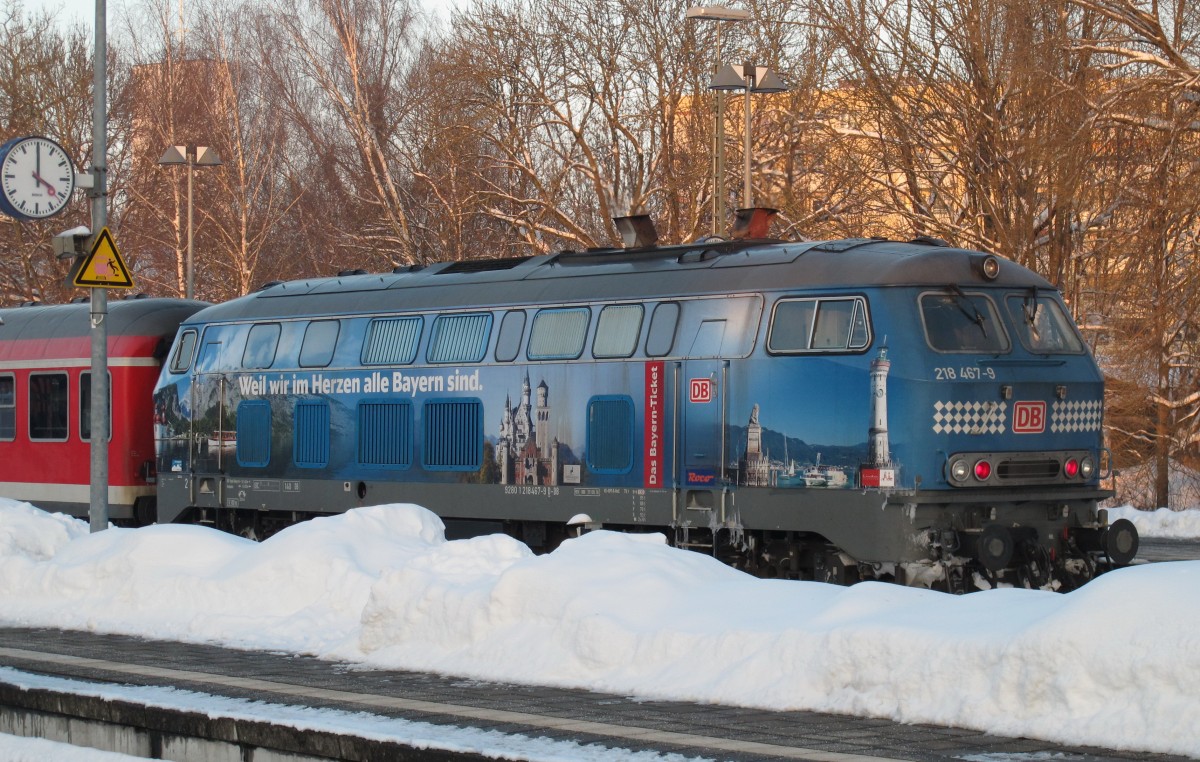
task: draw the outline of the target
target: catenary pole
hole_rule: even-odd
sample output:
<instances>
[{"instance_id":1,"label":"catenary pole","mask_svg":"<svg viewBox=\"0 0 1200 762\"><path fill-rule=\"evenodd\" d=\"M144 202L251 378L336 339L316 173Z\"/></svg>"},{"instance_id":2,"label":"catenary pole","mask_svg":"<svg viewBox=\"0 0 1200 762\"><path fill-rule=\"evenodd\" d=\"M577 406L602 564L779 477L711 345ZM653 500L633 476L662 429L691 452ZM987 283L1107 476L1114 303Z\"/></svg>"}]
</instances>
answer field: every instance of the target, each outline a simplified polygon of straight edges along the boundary
<instances>
[{"instance_id":1,"label":"catenary pole","mask_svg":"<svg viewBox=\"0 0 1200 762\"><path fill-rule=\"evenodd\" d=\"M107 364L107 289L93 287L90 300L91 342L90 446L91 468L89 519L91 533L102 531L108 527L108 452L109 382ZM106 29L106 0L95 0L95 24L92 175L93 186L90 192L91 208L91 230L97 237L107 224L106 157L106 64L107 52Z\"/></svg>"}]
</instances>

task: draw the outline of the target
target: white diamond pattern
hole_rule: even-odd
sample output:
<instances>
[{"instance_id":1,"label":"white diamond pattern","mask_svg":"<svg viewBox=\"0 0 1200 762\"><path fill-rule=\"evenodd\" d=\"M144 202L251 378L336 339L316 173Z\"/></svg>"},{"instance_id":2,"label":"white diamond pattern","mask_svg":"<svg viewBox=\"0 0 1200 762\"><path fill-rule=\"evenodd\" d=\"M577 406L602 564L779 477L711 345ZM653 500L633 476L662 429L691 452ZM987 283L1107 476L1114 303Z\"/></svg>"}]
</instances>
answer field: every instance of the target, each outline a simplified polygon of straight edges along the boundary
<instances>
[{"instance_id":1,"label":"white diamond pattern","mask_svg":"<svg viewBox=\"0 0 1200 762\"><path fill-rule=\"evenodd\" d=\"M1102 400L1075 400L1063 401L1053 402L1051 414L1050 429L1053 433L1099 431L1102 424L1103 404Z\"/></svg>"},{"instance_id":2,"label":"white diamond pattern","mask_svg":"<svg viewBox=\"0 0 1200 762\"><path fill-rule=\"evenodd\" d=\"M1005 433L1007 402L957 401L938 401L934 403L933 424L933 431L940 434L945 433L996 434Z\"/></svg>"}]
</instances>

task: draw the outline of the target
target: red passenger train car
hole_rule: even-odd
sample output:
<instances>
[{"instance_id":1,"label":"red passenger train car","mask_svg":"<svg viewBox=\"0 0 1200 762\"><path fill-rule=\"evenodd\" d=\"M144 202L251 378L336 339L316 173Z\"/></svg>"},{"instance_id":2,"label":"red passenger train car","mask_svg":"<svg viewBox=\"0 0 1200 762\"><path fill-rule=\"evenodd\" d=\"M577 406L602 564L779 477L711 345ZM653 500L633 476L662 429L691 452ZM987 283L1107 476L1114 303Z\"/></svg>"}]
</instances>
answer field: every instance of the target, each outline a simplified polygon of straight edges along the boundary
<instances>
[{"instance_id":1,"label":"red passenger train car","mask_svg":"<svg viewBox=\"0 0 1200 762\"><path fill-rule=\"evenodd\" d=\"M90 461L91 327L89 303L82 302L65 305L30 305L0 311L0 495L27 501L46 510L86 517L89 505ZM155 517L154 412L150 402L162 363L181 321L206 305L202 302L157 298L136 298L109 302L107 319L112 428L109 444L109 517L117 523L151 523Z\"/></svg>"}]
</instances>

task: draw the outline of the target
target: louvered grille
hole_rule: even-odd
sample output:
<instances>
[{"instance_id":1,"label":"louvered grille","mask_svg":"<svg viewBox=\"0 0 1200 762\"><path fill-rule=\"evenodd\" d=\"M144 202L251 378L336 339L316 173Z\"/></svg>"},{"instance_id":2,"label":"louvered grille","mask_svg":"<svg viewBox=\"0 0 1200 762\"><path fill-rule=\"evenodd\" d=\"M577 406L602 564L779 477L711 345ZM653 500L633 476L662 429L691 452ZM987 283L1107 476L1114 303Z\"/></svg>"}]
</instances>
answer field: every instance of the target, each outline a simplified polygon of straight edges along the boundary
<instances>
[{"instance_id":1,"label":"louvered grille","mask_svg":"<svg viewBox=\"0 0 1200 762\"><path fill-rule=\"evenodd\" d=\"M365 402L358 405L358 460L361 465L376 466L409 467L412 462L413 417L411 402Z\"/></svg>"}]
</instances>

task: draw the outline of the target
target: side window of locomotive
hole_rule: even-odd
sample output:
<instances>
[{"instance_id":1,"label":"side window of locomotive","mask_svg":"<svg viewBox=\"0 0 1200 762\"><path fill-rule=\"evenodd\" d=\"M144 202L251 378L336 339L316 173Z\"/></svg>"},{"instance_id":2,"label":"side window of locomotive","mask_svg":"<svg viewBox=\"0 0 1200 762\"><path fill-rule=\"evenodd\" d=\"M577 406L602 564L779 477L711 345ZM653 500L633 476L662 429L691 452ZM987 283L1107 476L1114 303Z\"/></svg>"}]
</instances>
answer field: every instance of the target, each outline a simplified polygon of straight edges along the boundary
<instances>
[{"instance_id":1,"label":"side window of locomotive","mask_svg":"<svg viewBox=\"0 0 1200 762\"><path fill-rule=\"evenodd\" d=\"M862 297L817 299L783 299L776 304L768 336L768 350L776 353L857 351L866 348L871 341L865 301Z\"/></svg>"},{"instance_id":2,"label":"side window of locomotive","mask_svg":"<svg viewBox=\"0 0 1200 762\"><path fill-rule=\"evenodd\" d=\"M410 365L415 359L424 321L419 317L406 317L404 318L377 318L370 322L360 361L364 365Z\"/></svg>"},{"instance_id":3,"label":"side window of locomotive","mask_svg":"<svg viewBox=\"0 0 1200 762\"><path fill-rule=\"evenodd\" d=\"M665 356L671 353L674 344L680 313L680 305L676 302L665 302L657 305L653 313L646 342L646 356L657 357Z\"/></svg>"},{"instance_id":4,"label":"side window of locomotive","mask_svg":"<svg viewBox=\"0 0 1200 762\"><path fill-rule=\"evenodd\" d=\"M274 361L279 342L281 328L278 323L253 324L249 332L242 358L242 367L246 369L263 369L271 367Z\"/></svg>"},{"instance_id":5,"label":"side window of locomotive","mask_svg":"<svg viewBox=\"0 0 1200 762\"><path fill-rule=\"evenodd\" d=\"M485 356L490 334L492 318L491 313L469 313L467 314L443 315L436 318L433 324L427 355L427 360L432 363L473 363L481 361Z\"/></svg>"},{"instance_id":6,"label":"side window of locomotive","mask_svg":"<svg viewBox=\"0 0 1200 762\"><path fill-rule=\"evenodd\" d=\"M1023 345L1032 353L1083 353L1083 345L1072 325L1071 321L1052 297L1038 297L1031 294L1023 296L1008 296L1007 305L1012 321Z\"/></svg>"},{"instance_id":7,"label":"side window of locomotive","mask_svg":"<svg viewBox=\"0 0 1200 762\"><path fill-rule=\"evenodd\" d=\"M772 352L799 352L808 350L814 317L816 313L816 299L800 299L798 300L781 300L775 307L768 336L768 350Z\"/></svg>"},{"instance_id":8,"label":"side window of locomotive","mask_svg":"<svg viewBox=\"0 0 1200 762\"><path fill-rule=\"evenodd\" d=\"M210 372L217 370L219 367L219 361L223 347L223 343L219 341L206 341L202 344L200 353L197 359L195 369L197 373Z\"/></svg>"},{"instance_id":9,"label":"side window of locomotive","mask_svg":"<svg viewBox=\"0 0 1200 762\"><path fill-rule=\"evenodd\" d=\"M0 375L0 441L11 441L15 439L15 377L11 374Z\"/></svg>"},{"instance_id":10,"label":"side window of locomotive","mask_svg":"<svg viewBox=\"0 0 1200 762\"><path fill-rule=\"evenodd\" d=\"M328 367L332 360L336 347L340 329L340 324L338 320L317 320L309 323L305 330L299 357L299 366L304 367Z\"/></svg>"},{"instance_id":11,"label":"side window of locomotive","mask_svg":"<svg viewBox=\"0 0 1200 762\"><path fill-rule=\"evenodd\" d=\"M613 358L629 358L635 353L645 309L639 303L627 305L610 305L603 308L600 313L593 345L592 355L598 359Z\"/></svg>"},{"instance_id":12,"label":"side window of locomotive","mask_svg":"<svg viewBox=\"0 0 1200 762\"><path fill-rule=\"evenodd\" d=\"M80 374L79 397L79 426L80 438L84 441L90 441L91 425L91 371L85 371ZM112 381L110 372L109 377L109 390L108 408L106 412L107 439L111 441L112 433L111 429L112 391Z\"/></svg>"},{"instance_id":13,"label":"side window of locomotive","mask_svg":"<svg viewBox=\"0 0 1200 762\"><path fill-rule=\"evenodd\" d=\"M68 378L66 373L38 373L29 375L29 435L31 440L52 441L65 441L68 436Z\"/></svg>"},{"instance_id":14,"label":"side window of locomotive","mask_svg":"<svg viewBox=\"0 0 1200 762\"><path fill-rule=\"evenodd\" d=\"M526 313L522 310L511 310L506 313L502 319L495 351L495 359L499 362L512 362L518 356L526 320Z\"/></svg>"},{"instance_id":15,"label":"side window of locomotive","mask_svg":"<svg viewBox=\"0 0 1200 762\"><path fill-rule=\"evenodd\" d=\"M577 359L582 353L586 339L591 312L586 308L571 308L569 309L548 309L537 311L533 321L527 353L529 360L550 360Z\"/></svg>"},{"instance_id":16,"label":"side window of locomotive","mask_svg":"<svg viewBox=\"0 0 1200 762\"><path fill-rule=\"evenodd\" d=\"M191 366L193 356L198 336L198 332L192 329L184 331L180 336L170 363L170 373L179 374L187 372Z\"/></svg>"},{"instance_id":17,"label":"side window of locomotive","mask_svg":"<svg viewBox=\"0 0 1200 762\"><path fill-rule=\"evenodd\" d=\"M952 352L998 354L1007 352L1009 348L1007 336L1002 328L992 301L982 294L968 294L960 292L923 293L920 298L921 314L927 341L930 347L939 352Z\"/></svg>"}]
</instances>

